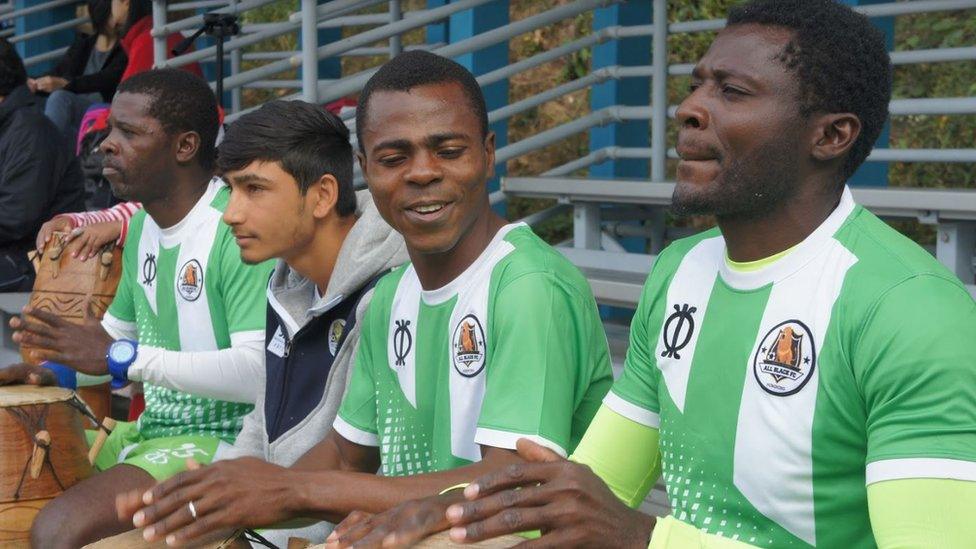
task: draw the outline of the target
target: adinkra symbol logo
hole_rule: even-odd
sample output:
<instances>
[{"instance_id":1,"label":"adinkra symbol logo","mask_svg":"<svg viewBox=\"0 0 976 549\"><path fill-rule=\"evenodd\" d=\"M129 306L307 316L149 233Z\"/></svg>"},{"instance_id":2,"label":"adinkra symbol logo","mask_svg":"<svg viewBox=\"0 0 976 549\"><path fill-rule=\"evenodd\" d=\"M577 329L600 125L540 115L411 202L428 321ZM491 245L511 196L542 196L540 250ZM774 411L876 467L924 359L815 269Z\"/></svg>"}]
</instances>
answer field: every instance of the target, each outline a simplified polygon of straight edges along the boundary
<instances>
[{"instance_id":1,"label":"adinkra symbol logo","mask_svg":"<svg viewBox=\"0 0 976 549\"><path fill-rule=\"evenodd\" d=\"M395 320L396 327L393 336L393 344L394 354L396 359L395 366L401 366L405 365L405 360L409 353L412 347L412 335L409 328L411 321L405 320Z\"/></svg>"},{"instance_id":2,"label":"adinkra symbol logo","mask_svg":"<svg viewBox=\"0 0 976 549\"><path fill-rule=\"evenodd\" d=\"M147 252L142 265L142 274L143 278L142 283L145 285L152 285L156 277L156 273L157 269L156 264L156 255Z\"/></svg>"},{"instance_id":3,"label":"adinkra symbol logo","mask_svg":"<svg viewBox=\"0 0 976 549\"><path fill-rule=\"evenodd\" d=\"M695 327L695 323L693 315L697 312L697 308L686 304L673 304L675 312L667 318L662 331L663 342L665 349L660 355L665 358L681 359L679 352L690 343Z\"/></svg>"}]
</instances>

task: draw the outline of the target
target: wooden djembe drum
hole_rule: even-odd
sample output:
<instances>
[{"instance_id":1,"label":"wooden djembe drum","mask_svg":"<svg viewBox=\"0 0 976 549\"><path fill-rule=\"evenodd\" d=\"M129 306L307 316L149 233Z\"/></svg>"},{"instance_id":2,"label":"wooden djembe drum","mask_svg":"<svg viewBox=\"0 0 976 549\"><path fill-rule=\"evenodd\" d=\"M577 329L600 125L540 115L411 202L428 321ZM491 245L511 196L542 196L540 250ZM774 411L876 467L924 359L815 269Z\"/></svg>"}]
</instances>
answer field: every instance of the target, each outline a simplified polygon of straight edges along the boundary
<instances>
[{"instance_id":1,"label":"wooden djembe drum","mask_svg":"<svg viewBox=\"0 0 976 549\"><path fill-rule=\"evenodd\" d=\"M133 530L128 532L107 538L85 546L83 549L168 549L168 545L164 541L150 542L145 541L142 536L142 530ZM250 549L250 544L243 540L236 532L233 536L227 537L220 535L209 536L216 539L209 539L186 545L188 547L199 549Z\"/></svg>"},{"instance_id":2,"label":"wooden djembe drum","mask_svg":"<svg viewBox=\"0 0 976 549\"><path fill-rule=\"evenodd\" d=\"M467 544L459 544L450 540L447 532L442 532L431 536L413 546L417 549L500 549L509 548L527 541L526 538L515 535L507 535L479 542L475 542ZM324 549L326 545L315 545L307 547L309 549Z\"/></svg>"},{"instance_id":3,"label":"wooden djembe drum","mask_svg":"<svg viewBox=\"0 0 976 549\"><path fill-rule=\"evenodd\" d=\"M78 323L83 322L89 312L95 319L101 319L114 297L122 270L121 251L113 244L105 245L96 257L84 262L72 257L68 250L68 233L55 232L46 248L36 257L37 272L32 294L29 301L29 307L53 313L64 319ZM78 393L92 409L100 421L111 413L111 396L109 383L99 385L79 388ZM21 345L21 356L25 362L36 365L42 360L34 355L35 347Z\"/></svg>"},{"instance_id":4,"label":"wooden djembe drum","mask_svg":"<svg viewBox=\"0 0 976 549\"><path fill-rule=\"evenodd\" d=\"M71 390L61 388L21 385L0 387L0 547L28 547L30 528L37 513L49 501L77 482L89 476L92 470L87 457L88 450L83 430L83 413L85 406Z\"/></svg>"}]
</instances>

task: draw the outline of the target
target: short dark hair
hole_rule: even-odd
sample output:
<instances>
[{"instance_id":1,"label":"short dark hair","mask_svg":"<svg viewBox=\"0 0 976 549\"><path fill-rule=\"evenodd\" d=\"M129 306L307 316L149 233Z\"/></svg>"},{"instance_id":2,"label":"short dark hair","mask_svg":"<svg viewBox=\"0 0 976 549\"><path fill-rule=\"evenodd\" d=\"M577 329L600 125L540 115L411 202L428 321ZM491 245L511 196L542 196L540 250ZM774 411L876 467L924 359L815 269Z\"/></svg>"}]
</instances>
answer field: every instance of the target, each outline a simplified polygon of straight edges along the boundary
<instances>
[{"instance_id":1,"label":"short dark hair","mask_svg":"<svg viewBox=\"0 0 976 549\"><path fill-rule=\"evenodd\" d=\"M152 14L152 0L130 0L129 5L129 9L125 24L120 34L120 37L125 36L134 25L142 19Z\"/></svg>"},{"instance_id":2,"label":"short dark hair","mask_svg":"<svg viewBox=\"0 0 976 549\"><path fill-rule=\"evenodd\" d=\"M218 150L217 167L220 172L239 170L256 160L278 162L283 170L295 178L302 195L325 174L332 174L338 182L337 212L341 217L353 214L356 208L356 199L353 184L353 157L348 128L338 117L322 108L303 101L276 100L265 104L259 109L244 115L228 126Z\"/></svg>"},{"instance_id":3,"label":"short dark hair","mask_svg":"<svg viewBox=\"0 0 976 549\"><path fill-rule=\"evenodd\" d=\"M864 162L881 132L887 118L892 86L892 69L884 35L870 23L867 17L833 0L755 0L729 10L728 25L759 24L783 27L793 32L794 36L779 58L791 70L798 76L800 92L801 114L851 112L860 119L862 128L846 159L840 175L844 181Z\"/></svg>"},{"instance_id":4,"label":"short dark hair","mask_svg":"<svg viewBox=\"0 0 976 549\"><path fill-rule=\"evenodd\" d=\"M200 135L201 142L197 158L200 165L207 169L213 169L215 154L215 142L219 127L217 104L215 96L208 83L198 76L181 69L157 69L136 74L119 85L117 93L145 94L151 98L147 111L148 115L158 120L166 131L171 134L188 131L193 131Z\"/></svg>"},{"instance_id":5,"label":"short dark hair","mask_svg":"<svg viewBox=\"0 0 976 549\"><path fill-rule=\"evenodd\" d=\"M487 109L483 93L474 76L463 66L447 58L422 50L412 50L398 55L385 64L368 80L360 94L356 115L356 129L360 152L364 151L362 132L368 112L369 101L373 93L379 91L393 91L406 92L418 86L451 82L460 85L480 121L482 137L487 136L488 130Z\"/></svg>"},{"instance_id":6,"label":"short dark hair","mask_svg":"<svg viewBox=\"0 0 976 549\"><path fill-rule=\"evenodd\" d=\"M8 42L5 38L0 38L0 96L7 96L16 88L26 83L27 77L25 68L21 58L13 45Z\"/></svg>"},{"instance_id":7,"label":"short dark hair","mask_svg":"<svg viewBox=\"0 0 976 549\"><path fill-rule=\"evenodd\" d=\"M89 16L96 34L104 34L109 23L111 14L111 8L112 0L87 0L86 4Z\"/></svg>"}]
</instances>

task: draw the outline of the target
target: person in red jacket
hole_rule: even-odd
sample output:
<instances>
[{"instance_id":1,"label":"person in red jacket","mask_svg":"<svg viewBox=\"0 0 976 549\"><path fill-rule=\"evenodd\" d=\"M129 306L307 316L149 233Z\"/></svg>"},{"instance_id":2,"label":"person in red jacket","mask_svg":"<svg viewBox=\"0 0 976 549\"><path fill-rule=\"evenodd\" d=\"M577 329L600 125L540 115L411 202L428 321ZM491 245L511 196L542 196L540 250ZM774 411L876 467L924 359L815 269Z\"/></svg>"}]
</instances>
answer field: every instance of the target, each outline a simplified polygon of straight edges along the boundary
<instances>
[{"instance_id":1,"label":"person in red jacket","mask_svg":"<svg viewBox=\"0 0 976 549\"><path fill-rule=\"evenodd\" d=\"M123 81L136 74L153 68L154 60L154 46L151 32L153 23L151 14L152 8L152 0L112 0L112 19L119 32L121 46L128 56L128 63L121 79ZM171 51L184 37L178 33L172 33L167 36L167 59L172 57ZM181 67L199 76L204 75L196 62Z\"/></svg>"}]
</instances>

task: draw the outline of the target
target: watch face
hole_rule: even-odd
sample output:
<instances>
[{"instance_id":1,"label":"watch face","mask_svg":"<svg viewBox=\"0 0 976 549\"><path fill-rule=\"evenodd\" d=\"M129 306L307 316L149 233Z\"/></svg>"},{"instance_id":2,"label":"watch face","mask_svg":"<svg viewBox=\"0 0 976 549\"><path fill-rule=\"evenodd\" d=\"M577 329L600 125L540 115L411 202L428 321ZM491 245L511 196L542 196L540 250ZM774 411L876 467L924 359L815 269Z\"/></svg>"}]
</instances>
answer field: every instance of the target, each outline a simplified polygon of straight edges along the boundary
<instances>
[{"instance_id":1,"label":"watch face","mask_svg":"<svg viewBox=\"0 0 976 549\"><path fill-rule=\"evenodd\" d=\"M124 341L117 341L110 346L109 352L109 356L115 363L124 363L132 360L135 354L135 348L130 342Z\"/></svg>"}]
</instances>

